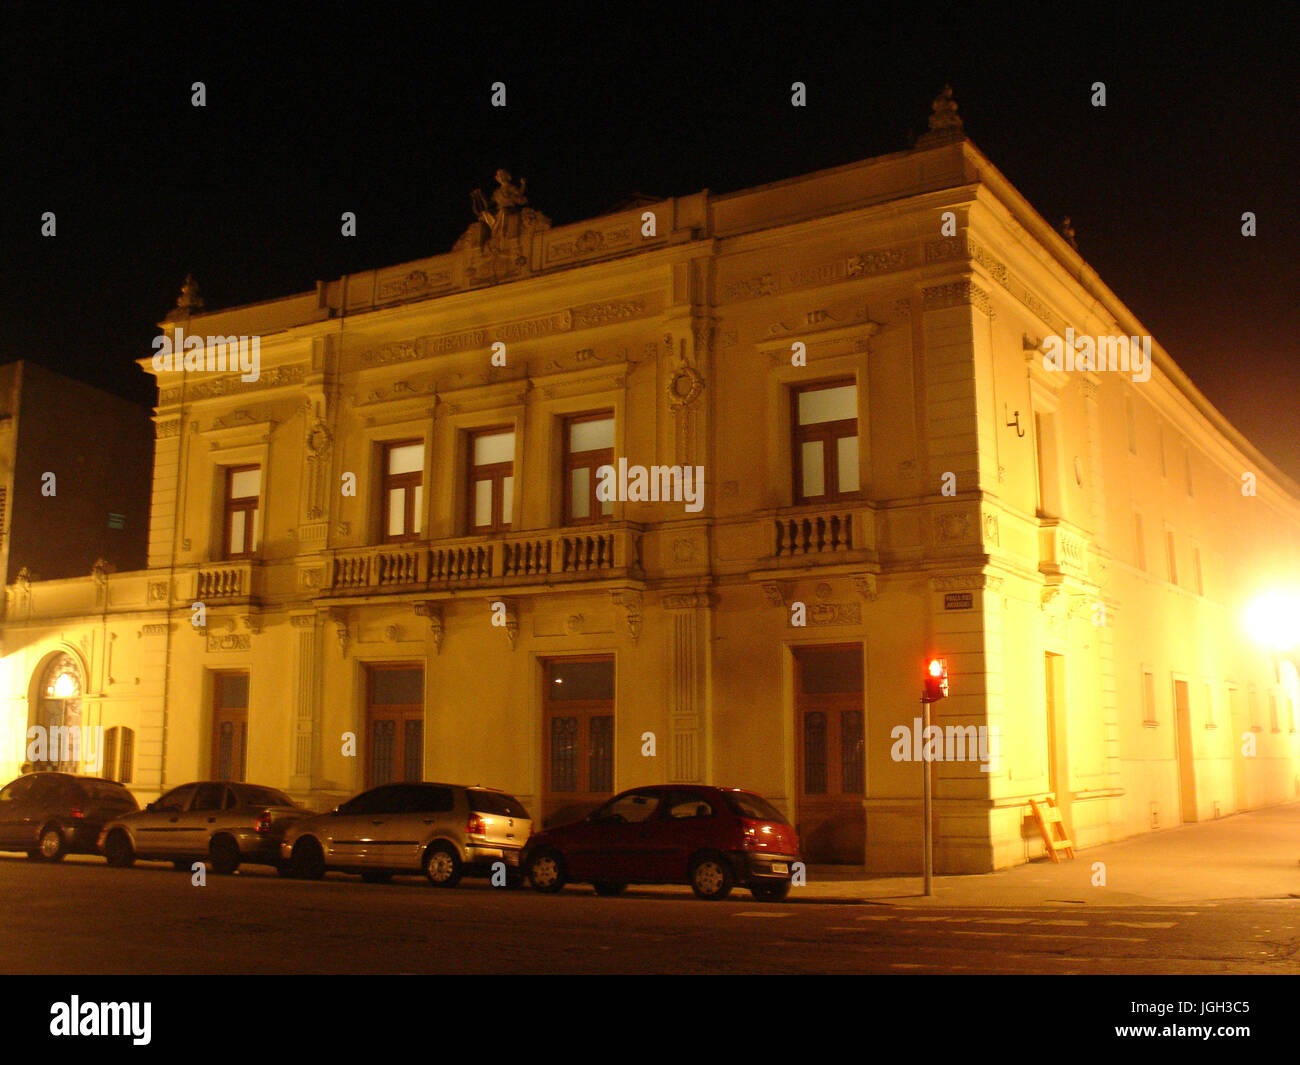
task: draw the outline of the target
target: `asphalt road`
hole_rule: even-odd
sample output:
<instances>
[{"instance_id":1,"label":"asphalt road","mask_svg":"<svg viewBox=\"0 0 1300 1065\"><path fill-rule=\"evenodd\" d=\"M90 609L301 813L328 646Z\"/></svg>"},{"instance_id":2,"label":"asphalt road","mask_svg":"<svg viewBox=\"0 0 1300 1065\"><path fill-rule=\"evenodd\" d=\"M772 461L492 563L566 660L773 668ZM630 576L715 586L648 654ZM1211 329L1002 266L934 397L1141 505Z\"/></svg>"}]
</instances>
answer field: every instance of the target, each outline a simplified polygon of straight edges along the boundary
<instances>
[{"instance_id":1,"label":"asphalt road","mask_svg":"<svg viewBox=\"0 0 1300 1065\"><path fill-rule=\"evenodd\" d=\"M618 898L599 898L587 887L569 887L557 897L493 887L468 879L456 890L437 890L414 877L376 886L333 874L318 883L284 880L252 868L229 877L210 875L202 888L169 866L143 862L131 870L111 870L98 858L72 858L53 866L0 855L0 903L4 916L0 972L70 974L535 973L629 973L1278 974L1300 974L1300 899L1172 907L926 908L828 902L755 903L743 889L721 904L697 901L687 888L635 891Z\"/></svg>"}]
</instances>

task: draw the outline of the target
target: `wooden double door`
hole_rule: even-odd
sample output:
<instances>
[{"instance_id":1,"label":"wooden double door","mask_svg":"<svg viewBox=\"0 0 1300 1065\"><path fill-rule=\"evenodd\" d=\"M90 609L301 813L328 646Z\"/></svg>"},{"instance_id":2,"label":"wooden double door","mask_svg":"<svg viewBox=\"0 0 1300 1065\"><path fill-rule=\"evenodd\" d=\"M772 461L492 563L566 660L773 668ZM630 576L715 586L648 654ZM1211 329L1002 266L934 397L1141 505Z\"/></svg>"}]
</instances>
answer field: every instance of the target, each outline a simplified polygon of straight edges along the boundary
<instances>
[{"instance_id":1,"label":"wooden double door","mask_svg":"<svg viewBox=\"0 0 1300 1065\"><path fill-rule=\"evenodd\" d=\"M798 780L797 821L805 859L809 863L862 865L865 861L866 824L863 803L865 791L865 734L862 647L856 644L798 648L795 653L795 707Z\"/></svg>"}]
</instances>

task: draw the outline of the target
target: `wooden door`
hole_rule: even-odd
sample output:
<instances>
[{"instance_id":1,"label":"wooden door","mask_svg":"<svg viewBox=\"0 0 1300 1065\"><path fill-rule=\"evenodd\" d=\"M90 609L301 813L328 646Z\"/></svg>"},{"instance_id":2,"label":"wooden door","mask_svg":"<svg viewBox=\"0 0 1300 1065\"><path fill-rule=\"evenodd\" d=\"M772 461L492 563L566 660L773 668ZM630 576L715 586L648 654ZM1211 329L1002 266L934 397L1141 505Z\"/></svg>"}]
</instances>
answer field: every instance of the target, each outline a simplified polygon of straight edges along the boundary
<instances>
[{"instance_id":1,"label":"wooden door","mask_svg":"<svg viewBox=\"0 0 1300 1065\"><path fill-rule=\"evenodd\" d=\"M865 792L865 736L862 647L858 644L802 648L796 650L795 705L798 772L798 828L806 861L813 864L865 864L865 814L862 803Z\"/></svg>"},{"instance_id":2,"label":"wooden door","mask_svg":"<svg viewBox=\"0 0 1300 1065\"><path fill-rule=\"evenodd\" d=\"M614 664L612 656L579 656L546 660L543 665L544 747L543 826L568 823L580 819L611 796L614 789Z\"/></svg>"}]
</instances>

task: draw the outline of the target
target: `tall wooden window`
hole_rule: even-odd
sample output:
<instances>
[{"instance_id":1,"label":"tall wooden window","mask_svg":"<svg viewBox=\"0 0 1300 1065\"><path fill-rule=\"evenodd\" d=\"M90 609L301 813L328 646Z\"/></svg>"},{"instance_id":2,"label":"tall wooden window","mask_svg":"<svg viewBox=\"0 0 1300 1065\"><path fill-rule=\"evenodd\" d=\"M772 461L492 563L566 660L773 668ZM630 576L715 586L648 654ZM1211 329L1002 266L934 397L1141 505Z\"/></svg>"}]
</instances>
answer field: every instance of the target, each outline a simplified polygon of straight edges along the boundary
<instances>
[{"instance_id":1,"label":"tall wooden window","mask_svg":"<svg viewBox=\"0 0 1300 1065\"><path fill-rule=\"evenodd\" d=\"M855 495L859 490L858 390L853 380L838 380L796 388L792 394L792 447L794 470L795 502L800 503L827 502Z\"/></svg>"},{"instance_id":2,"label":"tall wooden window","mask_svg":"<svg viewBox=\"0 0 1300 1065\"><path fill-rule=\"evenodd\" d=\"M214 779L244 781L246 777L249 675L245 672L215 673L213 680L213 712L212 775Z\"/></svg>"},{"instance_id":3,"label":"tall wooden window","mask_svg":"<svg viewBox=\"0 0 1300 1065\"><path fill-rule=\"evenodd\" d=\"M105 730L104 737L102 775L108 779L124 783L132 782L134 744L134 732L130 727L116 726Z\"/></svg>"},{"instance_id":4,"label":"tall wooden window","mask_svg":"<svg viewBox=\"0 0 1300 1065\"><path fill-rule=\"evenodd\" d=\"M501 531L510 528L513 508L515 434L511 428L498 428L472 432L469 439L468 508L468 529L472 533Z\"/></svg>"},{"instance_id":5,"label":"tall wooden window","mask_svg":"<svg viewBox=\"0 0 1300 1065\"><path fill-rule=\"evenodd\" d=\"M260 535L259 518L259 503L261 487L261 471L258 465L228 467L225 472L225 489L223 557L228 560L253 557L258 547Z\"/></svg>"},{"instance_id":6,"label":"tall wooden window","mask_svg":"<svg viewBox=\"0 0 1300 1065\"><path fill-rule=\"evenodd\" d=\"M588 523L609 519L613 514L613 500L597 500L598 468L613 464L614 418L610 411L567 418L564 423L564 508L563 523L567 525Z\"/></svg>"},{"instance_id":7,"label":"tall wooden window","mask_svg":"<svg viewBox=\"0 0 1300 1065\"><path fill-rule=\"evenodd\" d=\"M367 675L367 717L366 788L394 782L420 782L423 777L424 672L422 666L401 665L370 666Z\"/></svg>"},{"instance_id":8,"label":"tall wooden window","mask_svg":"<svg viewBox=\"0 0 1300 1065\"><path fill-rule=\"evenodd\" d=\"M424 444L418 440L384 445L383 449L381 499L381 532L384 543L418 538L422 530L423 496Z\"/></svg>"}]
</instances>

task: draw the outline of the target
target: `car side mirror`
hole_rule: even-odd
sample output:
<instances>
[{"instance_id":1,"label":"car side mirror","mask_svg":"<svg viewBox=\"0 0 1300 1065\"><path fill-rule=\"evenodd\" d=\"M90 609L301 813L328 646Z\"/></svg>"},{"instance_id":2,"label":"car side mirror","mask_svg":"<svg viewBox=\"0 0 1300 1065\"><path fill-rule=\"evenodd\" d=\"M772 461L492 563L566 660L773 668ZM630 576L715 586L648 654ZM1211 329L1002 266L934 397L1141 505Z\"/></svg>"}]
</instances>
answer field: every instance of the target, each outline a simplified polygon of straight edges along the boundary
<instances>
[{"instance_id":1,"label":"car side mirror","mask_svg":"<svg viewBox=\"0 0 1300 1065\"><path fill-rule=\"evenodd\" d=\"M145 812L152 812L156 811L157 807L157 799L148 803L144 808Z\"/></svg>"}]
</instances>

